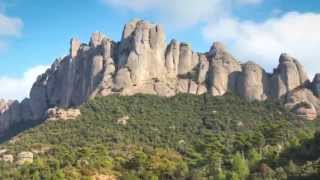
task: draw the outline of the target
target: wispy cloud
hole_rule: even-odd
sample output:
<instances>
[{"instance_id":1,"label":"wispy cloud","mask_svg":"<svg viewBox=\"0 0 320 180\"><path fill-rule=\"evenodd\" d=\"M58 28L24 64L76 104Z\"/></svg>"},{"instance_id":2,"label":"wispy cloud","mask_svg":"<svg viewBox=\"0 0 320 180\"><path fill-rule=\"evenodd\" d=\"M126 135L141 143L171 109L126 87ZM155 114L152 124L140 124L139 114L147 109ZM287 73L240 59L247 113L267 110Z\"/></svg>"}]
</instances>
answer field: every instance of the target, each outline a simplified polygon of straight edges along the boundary
<instances>
[{"instance_id":1,"label":"wispy cloud","mask_svg":"<svg viewBox=\"0 0 320 180\"><path fill-rule=\"evenodd\" d=\"M201 22L206 22L213 19L230 14L232 7L238 5L249 5L258 4L262 2L262 0L196 0L198 1L192 0L136 0L101 0L106 4L111 6L115 8L123 8L130 11L141 12L149 11L147 12L155 12L159 15L159 19L163 21L167 24L171 26L175 26L177 28L183 28L192 26L197 24Z\"/></svg>"},{"instance_id":2,"label":"wispy cloud","mask_svg":"<svg viewBox=\"0 0 320 180\"><path fill-rule=\"evenodd\" d=\"M23 26L23 23L21 19L14 17L9 17L3 14L0 14L0 38L7 37L16 37L20 35L21 35L21 31Z\"/></svg>"},{"instance_id":3,"label":"wispy cloud","mask_svg":"<svg viewBox=\"0 0 320 180\"><path fill-rule=\"evenodd\" d=\"M24 98L29 96L29 92L33 84L36 80L37 76L45 72L45 70L50 66L43 65L40 65L33 67L28 70L24 73L22 77L18 78L6 76L0 76L0 82L1 86L0 91L0 99L14 100L15 99L19 100L23 100Z\"/></svg>"},{"instance_id":4,"label":"wispy cloud","mask_svg":"<svg viewBox=\"0 0 320 180\"><path fill-rule=\"evenodd\" d=\"M14 17L10 17L0 12L0 54L1 52L2 51L7 50L8 44L8 40L14 38L20 37L22 33L23 23L23 22L20 18Z\"/></svg>"},{"instance_id":5,"label":"wispy cloud","mask_svg":"<svg viewBox=\"0 0 320 180\"><path fill-rule=\"evenodd\" d=\"M11 38L16 38L21 36L23 27L23 21L18 17L12 17L5 14L7 14L6 11L8 8L13 6L16 2L16 0L0 0L0 54L2 50L7 50L8 46L8 40L13 39Z\"/></svg>"}]
</instances>

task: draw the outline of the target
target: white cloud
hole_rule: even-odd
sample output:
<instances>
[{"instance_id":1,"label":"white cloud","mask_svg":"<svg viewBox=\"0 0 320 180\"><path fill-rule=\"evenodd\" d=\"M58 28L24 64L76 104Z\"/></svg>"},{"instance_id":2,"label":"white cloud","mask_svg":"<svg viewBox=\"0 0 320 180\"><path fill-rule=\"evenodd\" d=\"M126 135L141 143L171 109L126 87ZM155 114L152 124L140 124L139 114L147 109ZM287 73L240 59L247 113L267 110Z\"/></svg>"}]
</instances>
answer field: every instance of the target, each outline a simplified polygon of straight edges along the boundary
<instances>
[{"instance_id":1,"label":"white cloud","mask_svg":"<svg viewBox=\"0 0 320 180\"><path fill-rule=\"evenodd\" d=\"M198 1L192 0L120 0L102 0L103 2L116 8L124 8L128 10L140 12L148 11L149 12L156 13L164 23L177 28L181 28L188 27L192 26L201 22L206 22L215 19L219 17L228 15L231 11L231 8L236 5L249 5L261 3L264 0L196 0Z\"/></svg>"},{"instance_id":2,"label":"white cloud","mask_svg":"<svg viewBox=\"0 0 320 180\"><path fill-rule=\"evenodd\" d=\"M21 19L13 17L9 17L3 14L0 14L0 37L17 36L19 36L21 33L21 31L23 24Z\"/></svg>"},{"instance_id":3,"label":"white cloud","mask_svg":"<svg viewBox=\"0 0 320 180\"><path fill-rule=\"evenodd\" d=\"M33 84L36 80L37 76L45 72L45 70L50 66L40 65L32 68L26 71L21 78L16 78L4 76L0 77L0 82L1 86L0 91L0 99L3 98L3 99L12 100L16 99L19 100L23 100L24 98L29 96L29 92Z\"/></svg>"},{"instance_id":4,"label":"white cloud","mask_svg":"<svg viewBox=\"0 0 320 180\"><path fill-rule=\"evenodd\" d=\"M280 54L284 52L288 53L297 58L307 69L310 75L320 71L320 66L319 62L320 56L320 23L320 14L310 13L304 13L290 12L278 18L271 18L261 23L257 23L250 21L241 21L234 18L224 18L208 24L203 30L203 34L206 39L210 41L223 41L236 56L243 60L252 60L260 64L265 67L270 71L271 67L275 67L278 62L277 60Z\"/></svg>"},{"instance_id":5,"label":"white cloud","mask_svg":"<svg viewBox=\"0 0 320 180\"><path fill-rule=\"evenodd\" d=\"M263 2L263 0L235 0L239 2L237 3L244 4L246 5L247 4L259 4Z\"/></svg>"},{"instance_id":6,"label":"white cloud","mask_svg":"<svg viewBox=\"0 0 320 180\"><path fill-rule=\"evenodd\" d=\"M19 37L21 34L22 26L23 28L23 23L21 19L13 17L9 17L4 14L0 12L0 52L7 49L7 42L8 38Z\"/></svg>"}]
</instances>

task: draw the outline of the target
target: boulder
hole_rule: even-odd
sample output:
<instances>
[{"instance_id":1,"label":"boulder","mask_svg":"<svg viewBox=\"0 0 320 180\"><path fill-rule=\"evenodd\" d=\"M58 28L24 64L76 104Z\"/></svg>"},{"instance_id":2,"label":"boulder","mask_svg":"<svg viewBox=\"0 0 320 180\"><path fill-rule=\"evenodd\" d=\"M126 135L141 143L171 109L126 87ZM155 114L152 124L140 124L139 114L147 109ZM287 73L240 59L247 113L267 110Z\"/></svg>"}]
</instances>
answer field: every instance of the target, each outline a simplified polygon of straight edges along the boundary
<instances>
[{"instance_id":1,"label":"boulder","mask_svg":"<svg viewBox=\"0 0 320 180\"><path fill-rule=\"evenodd\" d=\"M9 154L6 154L1 157L3 158L0 158L0 160L5 161L3 162L13 163L14 159L13 155Z\"/></svg>"},{"instance_id":2,"label":"boulder","mask_svg":"<svg viewBox=\"0 0 320 180\"><path fill-rule=\"evenodd\" d=\"M290 109L299 116L303 118L311 120L315 119L318 115L318 112L320 112L320 99L314 96L312 91L306 88L303 88L298 90L292 91L287 94L285 98L285 106L289 109Z\"/></svg>"},{"instance_id":3,"label":"boulder","mask_svg":"<svg viewBox=\"0 0 320 180\"><path fill-rule=\"evenodd\" d=\"M60 120L64 121L69 120L73 120L80 116L81 114L80 110L78 109L70 109L72 108L67 109L63 109L55 107L56 108L52 108L48 109L47 114L47 121L55 121Z\"/></svg>"},{"instance_id":4,"label":"boulder","mask_svg":"<svg viewBox=\"0 0 320 180\"><path fill-rule=\"evenodd\" d=\"M0 149L0 156L4 154L9 150L6 149Z\"/></svg>"},{"instance_id":5,"label":"boulder","mask_svg":"<svg viewBox=\"0 0 320 180\"><path fill-rule=\"evenodd\" d=\"M303 119L311 120L315 120L317 117L317 112L313 105L309 103L303 102L298 104L293 108L293 112L298 116L296 117L299 117Z\"/></svg>"},{"instance_id":6,"label":"boulder","mask_svg":"<svg viewBox=\"0 0 320 180\"><path fill-rule=\"evenodd\" d=\"M129 116L126 116L122 117L118 119L117 120L117 124L123 125L127 125L129 118L130 120Z\"/></svg>"},{"instance_id":7,"label":"boulder","mask_svg":"<svg viewBox=\"0 0 320 180\"><path fill-rule=\"evenodd\" d=\"M33 163L33 153L31 152L27 152L28 151L24 152L20 152L17 157L17 165L21 165L26 164Z\"/></svg>"}]
</instances>

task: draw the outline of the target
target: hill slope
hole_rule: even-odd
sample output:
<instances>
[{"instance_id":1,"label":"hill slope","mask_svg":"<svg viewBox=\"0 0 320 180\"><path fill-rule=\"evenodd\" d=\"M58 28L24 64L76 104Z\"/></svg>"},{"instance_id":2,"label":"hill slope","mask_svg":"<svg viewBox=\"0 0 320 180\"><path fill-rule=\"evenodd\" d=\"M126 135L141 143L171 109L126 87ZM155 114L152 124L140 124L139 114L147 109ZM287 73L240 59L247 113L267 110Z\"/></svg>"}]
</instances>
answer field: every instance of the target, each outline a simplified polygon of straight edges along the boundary
<instances>
[{"instance_id":1,"label":"hill slope","mask_svg":"<svg viewBox=\"0 0 320 180\"><path fill-rule=\"evenodd\" d=\"M306 177L317 176L316 171L301 172L289 169L293 166L297 168L305 166L306 161L293 158L292 154L296 155L295 150L303 147L305 142L312 141L313 134L317 127L316 122L308 122L299 120L279 104L270 101L262 102L247 102L236 96L228 95L221 97L186 95L181 94L170 98L141 95L126 97L119 96L99 97L90 101L81 107L82 116L75 120L48 122L22 133L11 140L0 145L0 149L5 149L15 157L21 151L32 151L34 155L34 163L21 165L0 162L0 179L89 179L99 175L108 175L112 178L131 179L205 179L209 178L224 179L259 179L268 177L278 179L290 177L299 179L301 174ZM313 156L312 162L317 159L317 155Z\"/></svg>"}]
</instances>

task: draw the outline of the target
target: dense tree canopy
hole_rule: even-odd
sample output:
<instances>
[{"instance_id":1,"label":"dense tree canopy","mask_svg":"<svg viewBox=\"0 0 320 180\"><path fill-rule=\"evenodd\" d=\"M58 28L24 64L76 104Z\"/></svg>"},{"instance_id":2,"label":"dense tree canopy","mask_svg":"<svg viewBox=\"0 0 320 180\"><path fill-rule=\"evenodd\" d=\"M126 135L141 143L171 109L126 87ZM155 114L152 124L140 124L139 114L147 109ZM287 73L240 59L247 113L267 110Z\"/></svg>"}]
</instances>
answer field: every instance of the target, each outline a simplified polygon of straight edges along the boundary
<instances>
[{"instance_id":1,"label":"dense tree canopy","mask_svg":"<svg viewBox=\"0 0 320 180\"><path fill-rule=\"evenodd\" d=\"M8 163L0 162L0 179L89 179L97 175L107 175L126 180L139 179L154 180L161 179L165 180L176 179L216 179L220 180L231 179L306 179L319 178L320 168L320 133L315 133L318 127L317 122L307 122L296 118L284 109L280 103L268 101L264 102L247 102L233 95L227 95L223 97L211 97L187 95L182 94L170 98L142 95L127 97L113 96L96 98L81 107L82 116L75 120L48 122L24 132L0 145L0 149L8 149L8 153L15 156L22 151L34 151L34 162L19 166L14 163ZM127 123L120 123L118 119L129 116Z\"/></svg>"}]
</instances>

